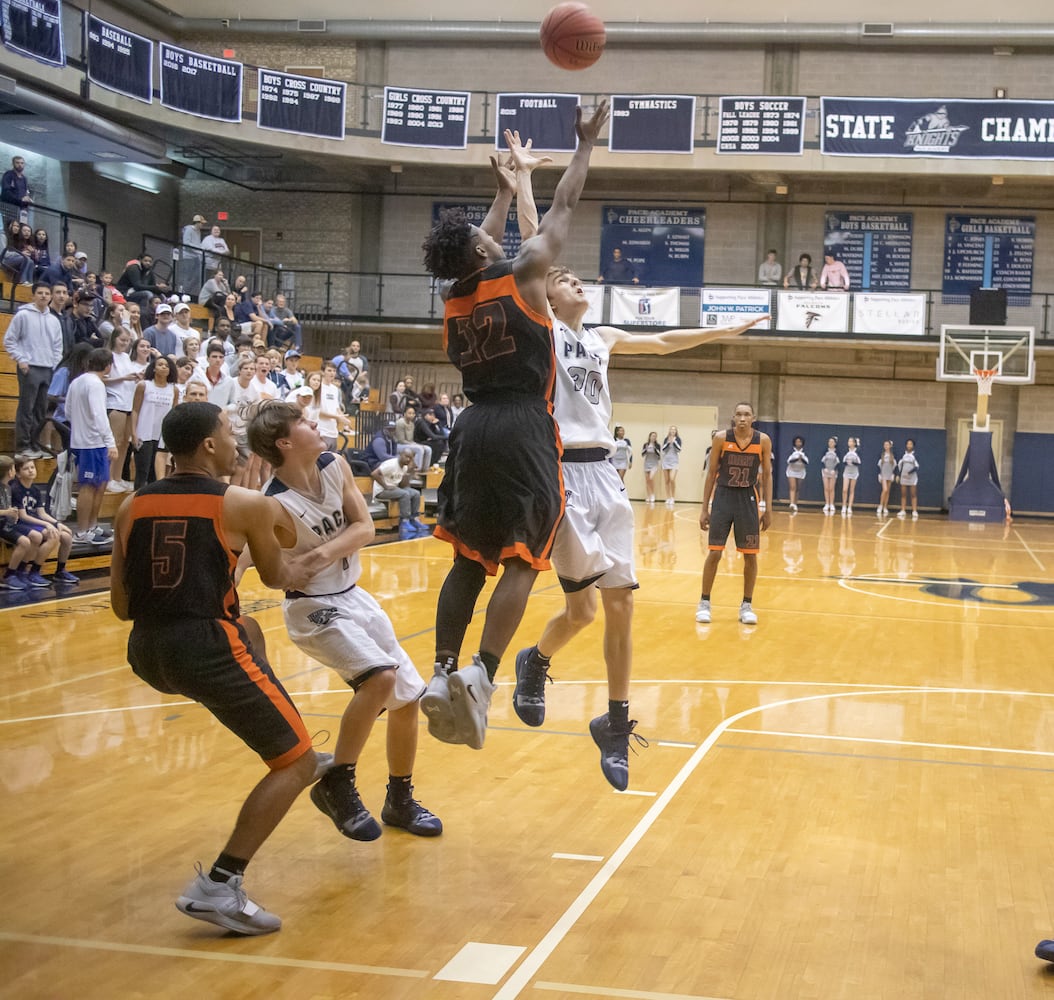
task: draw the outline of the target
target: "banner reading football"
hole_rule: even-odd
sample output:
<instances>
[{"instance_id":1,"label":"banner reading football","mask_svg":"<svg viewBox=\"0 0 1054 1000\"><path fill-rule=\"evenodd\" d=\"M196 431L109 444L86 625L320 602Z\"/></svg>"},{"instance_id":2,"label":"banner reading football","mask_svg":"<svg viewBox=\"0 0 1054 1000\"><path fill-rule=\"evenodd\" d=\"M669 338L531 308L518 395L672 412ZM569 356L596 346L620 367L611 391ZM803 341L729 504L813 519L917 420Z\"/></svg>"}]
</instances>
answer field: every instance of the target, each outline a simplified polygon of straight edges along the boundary
<instances>
[{"instance_id":1,"label":"banner reading football","mask_svg":"<svg viewBox=\"0 0 1054 1000\"><path fill-rule=\"evenodd\" d=\"M680 288L641 288L612 286L610 290L610 321L613 326L659 326L674 327L679 325L680 303Z\"/></svg>"},{"instance_id":2,"label":"banner reading football","mask_svg":"<svg viewBox=\"0 0 1054 1000\"><path fill-rule=\"evenodd\" d=\"M809 292L796 292L780 291L778 295L778 328L784 331L807 331L811 333L848 332L849 295L845 293Z\"/></svg>"},{"instance_id":3,"label":"banner reading football","mask_svg":"<svg viewBox=\"0 0 1054 1000\"><path fill-rule=\"evenodd\" d=\"M731 288L705 288L701 290L700 303L700 325L706 328L716 328L740 325L759 315L771 312L771 292L763 289ZM755 330L769 329L771 325L769 319L756 325Z\"/></svg>"}]
</instances>

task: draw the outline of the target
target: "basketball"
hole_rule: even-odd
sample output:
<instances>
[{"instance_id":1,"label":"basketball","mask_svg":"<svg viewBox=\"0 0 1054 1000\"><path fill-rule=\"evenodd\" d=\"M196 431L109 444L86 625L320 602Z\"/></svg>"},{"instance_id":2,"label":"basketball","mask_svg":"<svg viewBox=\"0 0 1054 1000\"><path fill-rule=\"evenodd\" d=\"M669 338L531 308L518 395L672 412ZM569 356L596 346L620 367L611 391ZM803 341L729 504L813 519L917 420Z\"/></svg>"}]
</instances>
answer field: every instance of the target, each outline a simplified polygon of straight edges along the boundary
<instances>
[{"instance_id":1,"label":"basketball","mask_svg":"<svg viewBox=\"0 0 1054 1000\"><path fill-rule=\"evenodd\" d=\"M581 70L592 66L601 56L605 47L606 33L604 23L586 4L579 2L563 2L552 8L543 20L540 31L540 42L545 55L554 65L567 70Z\"/></svg>"}]
</instances>

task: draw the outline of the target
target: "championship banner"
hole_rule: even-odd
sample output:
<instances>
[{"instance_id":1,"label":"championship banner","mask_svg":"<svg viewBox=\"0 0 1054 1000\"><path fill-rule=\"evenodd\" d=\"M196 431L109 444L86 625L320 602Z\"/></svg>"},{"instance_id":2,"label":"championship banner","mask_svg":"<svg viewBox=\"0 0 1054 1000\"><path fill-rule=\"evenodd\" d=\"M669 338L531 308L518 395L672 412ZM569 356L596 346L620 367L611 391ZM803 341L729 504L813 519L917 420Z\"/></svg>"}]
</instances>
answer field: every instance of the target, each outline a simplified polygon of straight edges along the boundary
<instances>
[{"instance_id":1,"label":"championship banner","mask_svg":"<svg viewBox=\"0 0 1054 1000\"><path fill-rule=\"evenodd\" d=\"M1036 228L1036 217L946 215L946 225L942 292L946 302L967 302L973 289L997 287L1006 289L1010 305L1029 305L1032 291L1033 260Z\"/></svg>"},{"instance_id":2,"label":"championship banner","mask_svg":"<svg viewBox=\"0 0 1054 1000\"><path fill-rule=\"evenodd\" d=\"M910 213L840 212L826 212L825 218L824 252L834 254L846 267L850 276L850 288L857 289L883 291L909 291L911 286L911 274L913 217Z\"/></svg>"},{"instance_id":3,"label":"championship banner","mask_svg":"<svg viewBox=\"0 0 1054 1000\"><path fill-rule=\"evenodd\" d=\"M680 306L680 288L647 288L611 286L610 291L610 321L612 326L653 326L674 327L679 326Z\"/></svg>"},{"instance_id":4,"label":"championship banner","mask_svg":"<svg viewBox=\"0 0 1054 1000\"><path fill-rule=\"evenodd\" d=\"M926 296L922 294L891 294L856 292L853 296L853 332L859 334L875 334L924 337L926 328Z\"/></svg>"},{"instance_id":5,"label":"championship banner","mask_svg":"<svg viewBox=\"0 0 1054 1000\"><path fill-rule=\"evenodd\" d=\"M62 12L60 0L0 0L0 33L5 47L19 54L49 65L63 67L66 63L62 35Z\"/></svg>"},{"instance_id":6,"label":"championship banner","mask_svg":"<svg viewBox=\"0 0 1054 1000\"><path fill-rule=\"evenodd\" d=\"M586 325L599 325L603 323L604 285L581 285L589 305L582 321Z\"/></svg>"},{"instance_id":7,"label":"championship banner","mask_svg":"<svg viewBox=\"0 0 1054 1000\"><path fill-rule=\"evenodd\" d=\"M628 262L639 282L657 286L670 285L697 287L702 285L706 208L668 208L626 205L605 205L602 210L601 253L599 274L603 276L615 250L620 250L624 260ZM632 278L605 278L612 283L624 283Z\"/></svg>"},{"instance_id":8,"label":"championship banner","mask_svg":"<svg viewBox=\"0 0 1054 1000\"><path fill-rule=\"evenodd\" d=\"M777 293L778 311L778 328L782 331L806 331L811 333L848 332L849 308L849 295L845 293L794 291L781 291Z\"/></svg>"},{"instance_id":9,"label":"championship banner","mask_svg":"<svg viewBox=\"0 0 1054 1000\"><path fill-rule=\"evenodd\" d=\"M611 99L611 116L609 128L609 147L610 152L692 153L694 148L695 98L686 96L627 96L614 95Z\"/></svg>"},{"instance_id":10,"label":"championship banner","mask_svg":"<svg viewBox=\"0 0 1054 1000\"><path fill-rule=\"evenodd\" d=\"M1043 101L837 98L821 97L820 126L821 152L828 155L903 157L1021 159L1054 159L1054 102Z\"/></svg>"},{"instance_id":11,"label":"championship banner","mask_svg":"<svg viewBox=\"0 0 1054 1000\"><path fill-rule=\"evenodd\" d=\"M764 289L726 288L708 288L701 289L700 306L700 325L705 328L716 328L741 325L755 316L771 313L771 292ZM771 320L766 320L753 328L757 330L766 330L771 328Z\"/></svg>"},{"instance_id":12,"label":"championship banner","mask_svg":"<svg viewBox=\"0 0 1054 1000\"><path fill-rule=\"evenodd\" d=\"M432 206L432 226L436 225L439 220L440 212L447 209L459 208L465 213L466 219L472 226L481 227L489 212L490 203L434 202ZM509 210L506 218L502 245L507 257L511 259L519 253L521 241L517 208L515 202ZM536 207L540 218L548 208L548 204L539 203Z\"/></svg>"},{"instance_id":13,"label":"championship banner","mask_svg":"<svg viewBox=\"0 0 1054 1000\"><path fill-rule=\"evenodd\" d=\"M497 98L496 127L496 149L503 150L508 148L504 138L504 130L518 131L523 142L532 139L532 150L540 151L573 152L577 147L577 135L575 130L576 110L580 102L579 95L557 94L520 94L498 93Z\"/></svg>"},{"instance_id":14,"label":"championship banner","mask_svg":"<svg viewBox=\"0 0 1054 1000\"><path fill-rule=\"evenodd\" d=\"M171 109L199 117L228 122L241 122L243 64L182 49L159 41L161 72L160 100L162 105Z\"/></svg>"},{"instance_id":15,"label":"championship banner","mask_svg":"<svg viewBox=\"0 0 1054 1000\"><path fill-rule=\"evenodd\" d=\"M341 140L345 137L346 84L342 82L302 76L261 68L258 71L258 110L257 123L260 128Z\"/></svg>"},{"instance_id":16,"label":"championship banner","mask_svg":"<svg viewBox=\"0 0 1054 1000\"><path fill-rule=\"evenodd\" d=\"M775 98L771 97L721 97L718 140L715 152L722 154L802 155L803 148L806 101L804 97Z\"/></svg>"},{"instance_id":17,"label":"championship banner","mask_svg":"<svg viewBox=\"0 0 1054 1000\"><path fill-rule=\"evenodd\" d=\"M385 87L384 98L384 115L381 136L382 143L435 148L466 149L470 92L460 92L411 90L405 88Z\"/></svg>"},{"instance_id":18,"label":"championship banner","mask_svg":"<svg viewBox=\"0 0 1054 1000\"><path fill-rule=\"evenodd\" d=\"M149 104L153 98L153 41L84 12L84 23L87 45L86 49L89 80L104 88Z\"/></svg>"}]
</instances>

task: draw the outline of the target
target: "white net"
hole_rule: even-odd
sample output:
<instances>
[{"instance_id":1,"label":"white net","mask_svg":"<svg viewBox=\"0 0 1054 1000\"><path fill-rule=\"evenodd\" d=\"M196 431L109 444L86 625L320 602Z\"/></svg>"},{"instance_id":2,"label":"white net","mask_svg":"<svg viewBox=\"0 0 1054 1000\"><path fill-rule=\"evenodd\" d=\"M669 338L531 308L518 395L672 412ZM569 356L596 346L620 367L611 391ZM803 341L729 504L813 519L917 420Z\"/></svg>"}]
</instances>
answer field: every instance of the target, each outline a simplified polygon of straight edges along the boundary
<instances>
[{"instance_id":1,"label":"white net","mask_svg":"<svg viewBox=\"0 0 1054 1000\"><path fill-rule=\"evenodd\" d=\"M995 377L999 374L998 369L974 369L974 375L977 381L978 393L979 396L991 396Z\"/></svg>"}]
</instances>

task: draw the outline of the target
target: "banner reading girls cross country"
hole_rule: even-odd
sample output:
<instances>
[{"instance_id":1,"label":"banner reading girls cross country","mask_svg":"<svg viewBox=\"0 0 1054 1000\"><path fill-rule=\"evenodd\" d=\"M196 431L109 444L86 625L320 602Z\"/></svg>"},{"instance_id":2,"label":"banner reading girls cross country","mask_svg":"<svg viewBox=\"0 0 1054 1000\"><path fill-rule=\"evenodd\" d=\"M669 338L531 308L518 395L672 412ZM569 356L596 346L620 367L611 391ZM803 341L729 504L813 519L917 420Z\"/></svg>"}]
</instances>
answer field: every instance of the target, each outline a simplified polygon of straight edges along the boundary
<instances>
[{"instance_id":1,"label":"banner reading girls cross country","mask_svg":"<svg viewBox=\"0 0 1054 1000\"><path fill-rule=\"evenodd\" d=\"M60 67L65 66L65 55L62 37L62 10L60 0L0 0L0 33L5 47L21 55L29 57L46 64Z\"/></svg>"},{"instance_id":2,"label":"banner reading girls cross country","mask_svg":"<svg viewBox=\"0 0 1054 1000\"><path fill-rule=\"evenodd\" d=\"M87 43L88 77L94 84L146 103L152 103L153 89L153 41L105 21L85 12L84 18Z\"/></svg>"},{"instance_id":3,"label":"banner reading girls cross country","mask_svg":"<svg viewBox=\"0 0 1054 1000\"><path fill-rule=\"evenodd\" d=\"M827 155L898 157L1021 159L1054 160L1054 102L1035 101L862 98L841 98L821 97L821 152Z\"/></svg>"},{"instance_id":4,"label":"banner reading girls cross country","mask_svg":"<svg viewBox=\"0 0 1054 1000\"><path fill-rule=\"evenodd\" d=\"M663 208L627 205L605 205L602 210L600 273L611 259L615 249L621 250L623 259L628 261L641 284L697 287L702 284L704 259L705 208Z\"/></svg>"},{"instance_id":5,"label":"banner reading girls cross country","mask_svg":"<svg viewBox=\"0 0 1054 1000\"><path fill-rule=\"evenodd\" d=\"M218 58L182 49L159 41L161 69L160 101L163 106L199 117L228 122L241 122L242 63Z\"/></svg>"},{"instance_id":6,"label":"banner reading girls cross country","mask_svg":"<svg viewBox=\"0 0 1054 1000\"><path fill-rule=\"evenodd\" d=\"M469 92L429 91L395 87L384 87L384 116L381 137L382 143L417 146L430 148L463 149L467 144L468 115L471 97Z\"/></svg>"}]
</instances>

